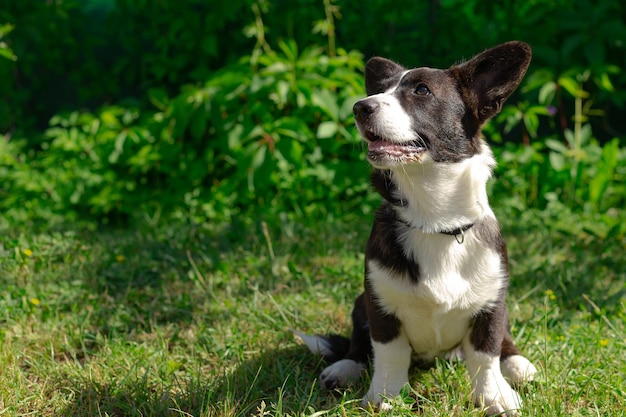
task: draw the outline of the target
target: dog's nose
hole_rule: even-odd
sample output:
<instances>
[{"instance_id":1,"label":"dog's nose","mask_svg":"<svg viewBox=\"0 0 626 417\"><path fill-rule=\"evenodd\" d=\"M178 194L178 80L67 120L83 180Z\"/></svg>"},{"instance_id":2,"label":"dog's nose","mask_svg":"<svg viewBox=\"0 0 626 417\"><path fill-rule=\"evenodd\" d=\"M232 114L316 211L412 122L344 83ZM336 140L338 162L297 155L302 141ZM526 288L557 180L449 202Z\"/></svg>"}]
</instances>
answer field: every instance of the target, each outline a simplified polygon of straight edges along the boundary
<instances>
[{"instance_id":1,"label":"dog's nose","mask_svg":"<svg viewBox=\"0 0 626 417\"><path fill-rule=\"evenodd\" d=\"M358 121L364 121L378 109L379 105L378 103L372 100L364 99L364 100L357 101L353 107L353 112L355 116Z\"/></svg>"}]
</instances>

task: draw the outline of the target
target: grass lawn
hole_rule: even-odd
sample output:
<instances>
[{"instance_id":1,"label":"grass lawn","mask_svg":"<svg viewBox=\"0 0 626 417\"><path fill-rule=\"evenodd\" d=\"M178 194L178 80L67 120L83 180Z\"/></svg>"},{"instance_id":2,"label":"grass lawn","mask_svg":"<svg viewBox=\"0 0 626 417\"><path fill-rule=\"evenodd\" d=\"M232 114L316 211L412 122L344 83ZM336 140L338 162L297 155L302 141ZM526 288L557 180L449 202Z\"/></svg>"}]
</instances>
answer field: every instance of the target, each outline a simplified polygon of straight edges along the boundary
<instances>
[{"instance_id":1,"label":"grass lawn","mask_svg":"<svg viewBox=\"0 0 626 417\"><path fill-rule=\"evenodd\" d=\"M347 332L352 300L362 289L363 250L370 225L370 215L364 221L352 218L327 224L296 225L287 222L264 230L260 223L248 225L166 226L100 233L70 231L39 234L18 232L0 237L0 344L0 416L239 416L326 415L355 416L376 414L359 406L368 380L344 392L321 392L316 381L323 365L292 336L290 328L312 333ZM509 302L516 342L541 371L537 382L521 387L526 416L626 416L626 265L624 236L605 241L583 234L556 232L549 220L529 212L526 219L502 215L511 260L512 280ZM393 415L448 416L482 415L470 402L469 379L462 364L438 363L432 369L412 371L412 391L396 401Z\"/></svg>"}]
</instances>

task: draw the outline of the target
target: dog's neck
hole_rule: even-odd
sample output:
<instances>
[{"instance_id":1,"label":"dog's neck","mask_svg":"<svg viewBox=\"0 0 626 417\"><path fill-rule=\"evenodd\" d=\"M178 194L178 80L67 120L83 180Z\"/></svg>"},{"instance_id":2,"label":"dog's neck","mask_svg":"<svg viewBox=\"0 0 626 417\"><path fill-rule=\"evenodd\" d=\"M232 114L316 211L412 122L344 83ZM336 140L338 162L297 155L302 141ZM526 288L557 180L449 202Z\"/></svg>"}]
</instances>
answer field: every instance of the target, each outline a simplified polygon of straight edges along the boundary
<instances>
[{"instance_id":1,"label":"dog's neck","mask_svg":"<svg viewBox=\"0 0 626 417\"><path fill-rule=\"evenodd\" d=\"M465 228L488 215L493 215L486 192L486 184L496 163L490 149L484 143L480 153L460 162L452 163L435 162L428 158L418 164L404 166L388 171L385 176L392 182L386 184L387 190L381 193L395 208L399 218L406 224L427 233L444 233Z\"/></svg>"}]
</instances>

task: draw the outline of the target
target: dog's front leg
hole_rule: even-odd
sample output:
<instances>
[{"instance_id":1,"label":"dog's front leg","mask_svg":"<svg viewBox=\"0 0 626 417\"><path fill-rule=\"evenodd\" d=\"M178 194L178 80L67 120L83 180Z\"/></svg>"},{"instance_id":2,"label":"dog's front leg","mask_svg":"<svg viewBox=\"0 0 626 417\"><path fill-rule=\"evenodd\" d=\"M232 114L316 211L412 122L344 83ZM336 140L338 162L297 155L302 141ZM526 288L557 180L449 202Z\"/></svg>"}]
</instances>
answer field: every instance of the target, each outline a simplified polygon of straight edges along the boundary
<instances>
[{"instance_id":1,"label":"dog's front leg","mask_svg":"<svg viewBox=\"0 0 626 417\"><path fill-rule=\"evenodd\" d=\"M504 328L503 317L506 317L506 312L498 311L505 306L501 306L491 311L481 313L475 320L471 330L464 339L463 345L467 369L470 375L476 404L485 408L488 415L496 415L517 416L517 410L521 407L521 400L519 396L511 387L501 373L500 357Z\"/></svg>"},{"instance_id":2,"label":"dog's front leg","mask_svg":"<svg viewBox=\"0 0 626 417\"><path fill-rule=\"evenodd\" d=\"M373 356L373 368L374 372L369 390L363 399L363 405L372 404L383 409L389 408L389 404L383 401L387 398L392 398L400 394L401 389L408 383L408 372L410 365L412 348L404 332L400 331L400 333L392 340L384 342L379 342L372 338Z\"/></svg>"}]
</instances>

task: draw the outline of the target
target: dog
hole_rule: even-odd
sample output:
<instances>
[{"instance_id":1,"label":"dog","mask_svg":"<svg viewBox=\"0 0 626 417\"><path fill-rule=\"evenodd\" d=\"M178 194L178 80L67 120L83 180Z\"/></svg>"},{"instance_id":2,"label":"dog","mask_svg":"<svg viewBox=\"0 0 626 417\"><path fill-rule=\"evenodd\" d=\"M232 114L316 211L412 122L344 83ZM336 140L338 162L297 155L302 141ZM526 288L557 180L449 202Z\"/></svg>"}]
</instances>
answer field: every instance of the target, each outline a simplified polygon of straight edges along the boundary
<instances>
[{"instance_id":1,"label":"dog","mask_svg":"<svg viewBox=\"0 0 626 417\"><path fill-rule=\"evenodd\" d=\"M384 200L376 213L366 248L364 291L356 300L352 314L353 328L351 338L297 334L314 353L320 354L331 364L321 372L320 383L326 389L343 387L357 380L370 361L374 367L370 387L363 399L364 406L390 408L386 400L398 395L407 382L412 359L429 362L454 352L464 359L470 376L475 403L489 414L517 415L522 400L511 386L533 379L537 370L513 343L505 299L508 286L508 257L499 224L488 202L486 184L495 165L493 154L481 135L483 124L500 111L504 102L519 85L530 63L532 53L529 44L514 40L491 48L462 63L444 70L424 67L408 69L385 58L374 57L365 64L365 84L367 96L353 106L356 125L368 148L367 159L372 167L371 182Z\"/></svg>"}]
</instances>

